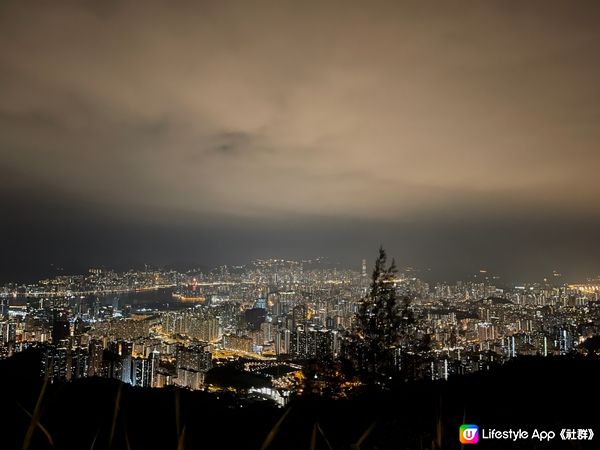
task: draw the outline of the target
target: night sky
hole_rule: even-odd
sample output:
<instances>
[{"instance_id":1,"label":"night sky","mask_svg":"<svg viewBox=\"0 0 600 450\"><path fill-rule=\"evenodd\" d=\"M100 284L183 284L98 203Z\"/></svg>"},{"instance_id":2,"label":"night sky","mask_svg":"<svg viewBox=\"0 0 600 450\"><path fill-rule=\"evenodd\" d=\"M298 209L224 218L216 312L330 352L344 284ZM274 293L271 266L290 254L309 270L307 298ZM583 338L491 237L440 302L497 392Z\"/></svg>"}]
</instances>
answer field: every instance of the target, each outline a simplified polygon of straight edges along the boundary
<instances>
[{"instance_id":1,"label":"night sky","mask_svg":"<svg viewBox=\"0 0 600 450\"><path fill-rule=\"evenodd\" d=\"M257 257L311 257L323 255L359 270L362 258L373 260L381 243L400 263L430 270L428 277L451 280L468 277L481 268L497 272L506 280L535 280L558 269L572 282L600 272L600 4L596 1L455 1L451 2L401 1L81 1L62 2L4 0L0 2L0 281L36 278L59 266L76 273L93 266L124 268L145 263L211 265L244 262Z\"/></svg>"}]
</instances>

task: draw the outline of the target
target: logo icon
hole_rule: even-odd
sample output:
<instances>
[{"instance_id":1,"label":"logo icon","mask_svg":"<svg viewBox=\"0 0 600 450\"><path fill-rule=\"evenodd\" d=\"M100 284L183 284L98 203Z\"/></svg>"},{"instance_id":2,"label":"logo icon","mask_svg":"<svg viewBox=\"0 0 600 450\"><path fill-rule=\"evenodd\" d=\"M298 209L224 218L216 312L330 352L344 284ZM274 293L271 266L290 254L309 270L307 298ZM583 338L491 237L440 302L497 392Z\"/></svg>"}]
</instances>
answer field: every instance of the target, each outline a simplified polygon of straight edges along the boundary
<instances>
[{"instance_id":1,"label":"logo icon","mask_svg":"<svg viewBox=\"0 0 600 450\"><path fill-rule=\"evenodd\" d=\"M479 430L477 425L469 424L462 424L459 429L459 439L462 444L474 444L478 443L479 439Z\"/></svg>"}]
</instances>

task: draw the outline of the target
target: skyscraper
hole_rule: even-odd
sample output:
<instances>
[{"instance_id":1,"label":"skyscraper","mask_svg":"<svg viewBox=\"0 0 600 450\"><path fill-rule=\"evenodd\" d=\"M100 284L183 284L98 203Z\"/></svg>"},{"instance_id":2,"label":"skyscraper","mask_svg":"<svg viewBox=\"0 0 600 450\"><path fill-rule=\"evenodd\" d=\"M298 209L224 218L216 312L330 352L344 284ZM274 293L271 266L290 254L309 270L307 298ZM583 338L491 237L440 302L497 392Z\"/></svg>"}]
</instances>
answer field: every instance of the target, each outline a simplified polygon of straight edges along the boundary
<instances>
[{"instance_id":1,"label":"skyscraper","mask_svg":"<svg viewBox=\"0 0 600 450\"><path fill-rule=\"evenodd\" d=\"M0 317L4 318L8 317L9 307L9 302L8 298L2 298L0 301Z\"/></svg>"},{"instance_id":2,"label":"skyscraper","mask_svg":"<svg viewBox=\"0 0 600 450\"><path fill-rule=\"evenodd\" d=\"M70 335L70 325L67 316L62 313L55 310L53 314L52 335L52 343L56 345L63 339L67 339Z\"/></svg>"}]
</instances>

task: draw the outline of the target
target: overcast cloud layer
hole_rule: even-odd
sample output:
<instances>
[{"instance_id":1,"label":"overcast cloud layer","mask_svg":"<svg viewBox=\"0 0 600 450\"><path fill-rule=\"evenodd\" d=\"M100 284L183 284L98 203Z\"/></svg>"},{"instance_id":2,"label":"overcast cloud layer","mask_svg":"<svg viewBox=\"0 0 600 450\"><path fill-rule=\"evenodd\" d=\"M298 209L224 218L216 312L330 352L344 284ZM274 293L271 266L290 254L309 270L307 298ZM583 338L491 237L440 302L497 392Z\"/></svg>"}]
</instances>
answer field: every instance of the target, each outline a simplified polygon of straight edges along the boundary
<instances>
[{"instance_id":1,"label":"overcast cloud layer","mask_svg":"<svg viewBox=\"0 0 600 450\"><path fill-rule=\"evenodd\" d=\"M283 2L155 2L151 1L31 2L6 0L0 3L0 186L10 219L5 221L3 268L7 269L17 255L25 266L34 258L79 261L84 264L143 258L164 262L177 259L214 261L273 252L292 256L300 250L353 260L383 241L410 263L457 267L466 272L483 264L534 272L563 264L579 274L599 273L600 160L600 8L596 2ZM141 253L118 246L98 260L96 248L72 244L93 232L102 248L127 231L135 242L138 227L152 228L153 250L140 243ZM64 223L70 223L74 233L64 233Z\"/></svg>"}]
</instances>

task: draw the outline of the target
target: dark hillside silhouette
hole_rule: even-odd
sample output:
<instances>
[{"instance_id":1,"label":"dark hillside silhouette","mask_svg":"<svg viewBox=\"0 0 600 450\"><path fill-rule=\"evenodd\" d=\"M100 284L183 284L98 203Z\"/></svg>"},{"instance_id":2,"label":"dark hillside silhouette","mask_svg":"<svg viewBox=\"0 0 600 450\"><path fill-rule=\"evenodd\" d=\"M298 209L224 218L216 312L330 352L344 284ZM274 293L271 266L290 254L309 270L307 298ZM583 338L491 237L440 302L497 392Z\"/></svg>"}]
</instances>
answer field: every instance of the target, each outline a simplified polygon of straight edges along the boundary
<instances>
[{"instance_id":1,"label":"dark hillside silhouette","mask_svg":"<svg viewBox=\"0 0 600 450\"><path fill-rule=\"evenodd\" d=\"M40 423L52 438L53 448L40 426L33 431L30 449L133 449L178 449L178 440L184 449L205 449L210 436L218 436L221 449L260 449L269 433L275 431L268 449L310 449L313 441L315 449L348 449L363 437L360 449L460 449L457 427L464 422L499 428L536 426L557 431L562 427L597 427L600 422L600 391L597 387L600 376L600 361L593 358L528 358L520 357L492 371L451 378L446 382L415 381L401 384L386 392L367 392L351 400L327 400L317 397L303 397L293 400L283 421L275 426L286 411L266 402L242 403L232 396L172 389L138 389L110 380L90 378L66 384L48 385L41 407ZM43 381L37 375L39 356L34 350L0 362L0 382L3 387L0 418L1 449L20 449L31 421L26 411L33 412ZM559 440L550 445L514 444L487 441L476 448L491 449L559 449L598 448L598 436L592 442L568 446ZM119 410L115 421L112 444L109 448L116 400L120 392Z\"/></svg>"}]
</instances>

